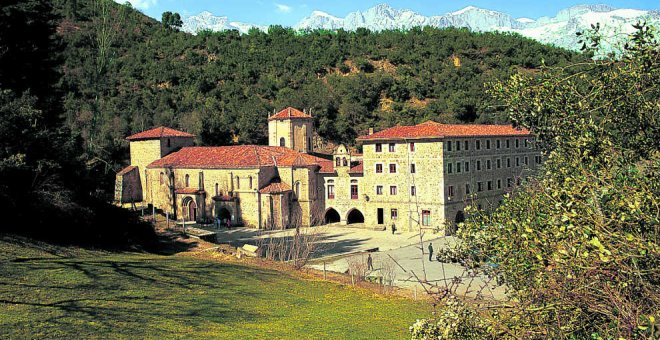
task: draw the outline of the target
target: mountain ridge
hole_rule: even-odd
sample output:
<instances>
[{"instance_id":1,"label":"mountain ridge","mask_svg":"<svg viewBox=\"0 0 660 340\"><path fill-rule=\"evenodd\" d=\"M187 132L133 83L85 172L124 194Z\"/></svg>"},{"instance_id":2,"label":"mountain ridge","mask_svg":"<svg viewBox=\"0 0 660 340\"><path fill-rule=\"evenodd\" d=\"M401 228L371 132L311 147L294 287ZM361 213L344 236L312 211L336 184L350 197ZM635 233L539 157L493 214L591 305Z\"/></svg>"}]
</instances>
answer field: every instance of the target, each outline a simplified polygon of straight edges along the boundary
<instances>
[{"instance_id":1,"label":"mountain ridge","mask_svg":"<svg viewBox=\"0 0 660 340\"><path fill-rule=\"evenodd\" d=\"M506 13L473 6L467 6L459 10L439 15L426 16L407 9L396 9L385 2L367 9L351 12L342 18L323 11L315 10L308 16L300 20L293 28L299 30L312 30L319 29L336 30L341 29L353 31L360 27L376 31L395 29L410 29L416 27L429 26L441 28L452 27L464 27L477 32L488 32L495 31L516 33L543 43L574 50L579 48L578 39L575 33L590 28L592 24L600 23L602 28L601 32L607 36L614 36L620 33L631 33L633 29L632 24L641 21L660 24L660 10L644 10L628 8L617 8L604 4L590 4L576 5L560 10L552 17L544 16L536 19L524 17L516 18ZM182 30L194 34L203 30L215 31L233 29L246 33L252 28L267 30L266 26L255 25L247 23L230 22L226 16L216 16L205 10L199 14L185 17ZM616 48L616 41L605 45L606 51Z\"/></svg>"}]
</instances>

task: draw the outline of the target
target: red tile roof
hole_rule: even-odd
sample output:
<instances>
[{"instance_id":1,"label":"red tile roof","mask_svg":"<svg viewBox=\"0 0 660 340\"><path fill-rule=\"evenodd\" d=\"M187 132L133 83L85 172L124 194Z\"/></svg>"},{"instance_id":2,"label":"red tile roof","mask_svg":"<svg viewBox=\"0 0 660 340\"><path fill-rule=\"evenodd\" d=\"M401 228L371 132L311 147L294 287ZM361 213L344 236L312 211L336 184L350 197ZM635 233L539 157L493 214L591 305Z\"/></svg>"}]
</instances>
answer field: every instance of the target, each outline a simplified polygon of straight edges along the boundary
<instances>
[{"instance_id":1,"label":"red tile roof","mask_svg":"<svg viewBox=\"0 0 660 340\"><path fill-rule=\"evenodd\" d=\"M456 137L491 136L503 136L526 135L531 134L528 130L515 128L510 125L494 125L442 124L431 121L412 126L398 126L383 130L373 134L359 137L356 139L360 141L381 140L404 139L435 138Z\"/></svg>"},{"instance_id":2,"label":"red tile roof","mask_svg":"<svg viewBox=\"0 0 660 340\"><path fill-rule=\"evenodd\" d=\"M192 188L179 188L175 190L175 193L178 194L196 194L203 193L204 191L197 188Z\"/></svg>"},{"instance_id":3,"label":"red tile roof","mask_svg":"<svg viewBox=\"0 0 660 340\"><path fill-rule=\"evenodd\" d=\"M163 168L167 167L180 168L217 169L246 168L257 168L263 166L290 166L294 167L317 166L322 166L318 163L326 160L308 154L302 153L283 147L251 145L243 145L239 146L201 147L185 147L180 150L153 162L146 167L151 168Z\"/></svg>"},{"instance_id":4,"label":"red tile roof","mask_svg":"<svg viewBox=\"0 0 660 340\"><path fill-rule=\"evenodd\" d=\"M334 167L334 162L331 160L324 159L322 158L318 158L318 163L321 167L319 171L321 173L333 173L335 172Z\"/></svg>"},{"instance_id":5,"label":"red tile roof","mask_svg":"<svg viewBox=\"0 0 660 340\"><path fill-rule=\"evenodd\" d=\"M290 107L288 107L269 117L268 120L275 120L280 119L278 120L291 119L309 119L313 118L309 115L297 109Z\"/></svg>"},{"instance_id":6,"label":"red tile roof","mask_svg":"<svg viewBox=\"0 0 660 340\"><path fill-rule=\"evenodd\" d=\"M363 163L362 161L358 161L360 162L356 165L350 168L349 173L356 174L362 174L363 172Z\"/></svg>"},{"instance_id":7,"label":"red tile roof","mask_svg":"<svg viewBox=\"0 0 660 340\"><path fill-rule=\"evenodd\" d=\"M126 139L130 140L157 139L165 137L194 137L194 135L189 133L161 126L159 127L144 131L127 137Z\"/></svg>"},{"instance_id":8,"label":"red tile roof","mask_svg":"<svg viewBox=\"0 0 660 340\"><path fill-rule=\"evenodd\" d=\"M276 193L280 193L292 191L292 189L288 184L280 182L272 182L258 191L261 193L272 194Z\"/></svg>"},{"instance_id":9,"label":"red tile roof","mask_svg":"<svg viewBox=\"0 0 660 340\"><path fill-rule=\"evenodd\" d=\"M131 172L133 170L137 168L138 167L134 166L130 165L132 166L128 166L116 174L117 176L121 176Z\"/></svg>"}]
</instances>

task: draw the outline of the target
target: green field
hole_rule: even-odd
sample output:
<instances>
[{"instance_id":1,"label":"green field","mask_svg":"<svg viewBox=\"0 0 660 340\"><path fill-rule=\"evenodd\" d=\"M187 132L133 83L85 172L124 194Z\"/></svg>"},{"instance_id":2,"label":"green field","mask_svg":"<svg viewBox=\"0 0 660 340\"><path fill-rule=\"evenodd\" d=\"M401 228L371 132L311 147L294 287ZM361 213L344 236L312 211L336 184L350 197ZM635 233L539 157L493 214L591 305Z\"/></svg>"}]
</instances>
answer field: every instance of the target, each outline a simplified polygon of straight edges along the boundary
<instances>
[{"instance_id":1,"label":"green field","mask_svg":"<svg viewBox=\"0 0 660 340\"><path fill-rule=\"evenodd\" d=\"M70 337L81 338L187 337L250 338L356 338L383 339L406 338L408 326L418 318L428 315L429 306L403 299L379 297L365 291L326 282L302 280L280 272L245 266L174 256L163 256L132 253L115 253L56 247L44 244L36 244L12 237L0 236L0 338Z\"/></svg>"}]
</instances>

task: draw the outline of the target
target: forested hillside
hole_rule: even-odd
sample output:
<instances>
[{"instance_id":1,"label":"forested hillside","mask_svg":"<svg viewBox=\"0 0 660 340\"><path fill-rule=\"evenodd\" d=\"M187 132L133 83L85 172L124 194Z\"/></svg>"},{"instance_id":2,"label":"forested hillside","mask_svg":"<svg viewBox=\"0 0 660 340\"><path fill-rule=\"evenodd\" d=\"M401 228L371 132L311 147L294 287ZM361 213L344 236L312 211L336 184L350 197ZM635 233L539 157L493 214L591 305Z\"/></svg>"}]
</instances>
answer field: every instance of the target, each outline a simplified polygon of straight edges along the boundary
<instances>
[{"instance_id":1,"label":"forested hillside","mask_svg":"<svg viewBox=\"0 0 660 340\"><path fill-rule=\"evenodd\" d=\"M557 65L583 57L575 53L543 45L520 36L490 33L476 34L466 30L429 28L375 33L363 29L356 32L333 32L319 31L303 34L287 28L272 26L267 33L254 30L245 35L232 31L215 33L205 32L195 36L169 28L129 7L102 0L59 0L57 7L62 17L57 30L65 42L62 90L65 94L64 113L68 127L83 137L88 154L98 158L94 164L109 164L115 167L126 158L125 135L159 125L165 125L196 133L201 144L262 143L266 142L266 118L268 113L287 105L310 110L315 117L318 133L328 141L353 143L353 138L372 127L377 129L400 124L410 124L430 119L442 122L501 122L504 118L485 92L484 83L508 76L515 72L533 72L544 64Z\"/></svg>"}]
</instances>

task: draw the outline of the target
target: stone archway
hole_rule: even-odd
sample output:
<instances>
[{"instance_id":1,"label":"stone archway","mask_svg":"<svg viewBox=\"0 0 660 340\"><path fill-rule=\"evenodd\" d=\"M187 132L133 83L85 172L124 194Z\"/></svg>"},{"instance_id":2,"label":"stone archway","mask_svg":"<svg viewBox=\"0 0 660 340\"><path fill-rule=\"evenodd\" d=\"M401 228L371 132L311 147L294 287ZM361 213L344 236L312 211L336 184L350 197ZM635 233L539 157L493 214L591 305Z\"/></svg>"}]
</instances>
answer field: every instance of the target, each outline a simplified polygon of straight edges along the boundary
<instances>
[{"instance_id":1,"label":"stone archway","mask_svg":"<svg viewBox=\"0 0 660 340\"><path fill-rule=\"evenodd\" d=\"M360 210L356 209L351 209L348 213L346 218L347 224L362 223L365 221L364 216Z\"/></svg>"},{"instance_id":2,"label":"stone archway","mask_svg":"<svg viewBox=\"0 0 660 340\"><path fill-rule=\"evenodd\" d=\"M187 221L196 221L197 219L197 205L194 199L190 197L186 197L182 202L182 204L184 212L184 216Z\"/></svg>"},{"instance_id":3,"label":"stone archway","mask_svg":"<svg viewBox=\"0 0 660 340\"><path fill-rule=\"evenodd\" d=\"M338 212L333 208L329 208L326 212L325 215L324 220L326 224L340 222L340 216Z\"/></svg>"},{"instance_id":4,"label":"stone archway","mask_svg":"<svg viewBox=\"0 0 660 340\"><path fill-rule=\"evenodd\" d=\"M220 224L223 225L227 225L228 222L231 222L231 218L232 216L231 212L228 208L224 207L218 207L216 211L216 217L220 220Z\"/></svg>"}]
</instances>

